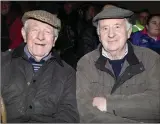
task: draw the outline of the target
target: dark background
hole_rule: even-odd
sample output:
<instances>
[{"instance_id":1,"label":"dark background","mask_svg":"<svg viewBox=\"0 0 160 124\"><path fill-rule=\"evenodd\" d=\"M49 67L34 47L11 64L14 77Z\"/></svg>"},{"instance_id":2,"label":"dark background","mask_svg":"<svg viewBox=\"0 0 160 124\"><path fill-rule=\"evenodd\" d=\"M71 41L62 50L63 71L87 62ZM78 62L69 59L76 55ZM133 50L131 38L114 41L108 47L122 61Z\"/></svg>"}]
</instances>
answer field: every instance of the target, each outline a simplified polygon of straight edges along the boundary
<instances>
[{"instance_id":1,"label":"dark background","mask_svg":"<svg viewBox=\"0 0 160 124\"><path fill-rule=\"evenodd\" d=\"M135 12L137 12L143 9L148 9L150 13L155 14L160 13L160 1L69 1L74 3L74 7L76 8L80 7L80 5L87 3L92 3L96 4L100 6L104 6L106 4L113 4L118 6L121 7L129 9ZM19 3L24 7L22 8L26 8L27 5L31 6L30 7L41 4L46 3L46 1L17 1ZM47 1L49 3L53 4L55 3L61 8L65 2L70 2L68 1Z\"/></svg>"},{"instance_id":2,"label":"dark background","mask_svg":"<svg viewBox=\"0 0 160 124\"><path fill-rule=\"evenodd\" d=\"M136 11L140 11L142 9L148 9L150 12L155 14L156 13L160 13L160 1L112 1L110 2L103 1L99 2L94 2L98 4L103 4L105 5L107 3L112 3L121 7L129 9L136 12Z\"/></svg>"}]
</instances>

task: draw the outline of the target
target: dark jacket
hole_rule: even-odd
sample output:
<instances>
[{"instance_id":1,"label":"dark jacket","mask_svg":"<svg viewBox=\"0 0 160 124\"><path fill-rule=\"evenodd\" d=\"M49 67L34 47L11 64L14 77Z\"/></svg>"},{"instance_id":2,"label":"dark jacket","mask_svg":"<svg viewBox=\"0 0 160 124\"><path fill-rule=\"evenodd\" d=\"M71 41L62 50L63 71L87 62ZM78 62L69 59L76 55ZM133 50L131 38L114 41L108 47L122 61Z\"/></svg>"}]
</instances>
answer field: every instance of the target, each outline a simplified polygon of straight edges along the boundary
<instances>
[{"instance_id":1,"label":"dark jacket","mask_svg":"<svg viewBox=\"0 0 160 124\"><path fill-rule=\"evenodd\" d=\"M2 72L1 78L2 88L2 95L4 102L6 106L7 116L7 122L12 122L16 123L25 122L48 122L52 123L57 122L67 122L71 123L75 122L79 122L79 118L77 110L76 95L76 90L75 71L69 66L65 62L61 61L58 55L53 51L52 53L53 57L44 63L42 67L35 74L33 71L32 64L28 62L28 58L24 53L24 45L12 51L8 51L2 54L2 59L1 63L2 67L1 73Z\"/></svg>"},{"instance_id":2,"label":"dark jacket","mask_svg":"<svg viewBox=\"0 0 160 124\"><path fill-rule=\"evenodd\" d=\"M76 89L77 95L77 101L80 117L81 122L93 122L102 123L112 122L116 123L121 122L121 123L128 122L160 122L160 56L156 53L152 51L147 48L142 48L132 45L128 41L128 53L125 60L119 77L115 78L112 67L106 58L102 56L101 51L101 47L87 54L81 58L77 65L77 91ZM107 101L107 112L102 112L95 107L92 106L93 98L98 97L106 97Z\"/></svg>"}]
</instances>

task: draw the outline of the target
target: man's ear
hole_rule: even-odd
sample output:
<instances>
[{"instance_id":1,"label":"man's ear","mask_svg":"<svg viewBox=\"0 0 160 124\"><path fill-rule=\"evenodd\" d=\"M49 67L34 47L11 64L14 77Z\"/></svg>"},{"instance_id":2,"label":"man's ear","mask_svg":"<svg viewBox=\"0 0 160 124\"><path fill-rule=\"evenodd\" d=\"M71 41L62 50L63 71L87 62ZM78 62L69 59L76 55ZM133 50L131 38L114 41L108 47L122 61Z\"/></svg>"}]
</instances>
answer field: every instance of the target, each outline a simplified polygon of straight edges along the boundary
<instances>
[{"instance_id":1,"label":"man's ear","mask_svg":"<svg viewBox=\"0 0 160 124\"><path fill-rule=\"evenodd\" d=\"M22 27L21 32L23 38L25 43L26 43L26 32L24 28L25 27Z\"/></svg>"},{"instance_id":2,"label":"man's ear","mask_svg":"<svg viewBox=\"0 0 160 124\"><path fill-rule=\"evenodd\" d=\"M129 39L132 32L132 27L131 25L127 32L127 36Z\"/></svg>"},{"instance_id":3,"label":"man's ear","mask_svg":"<svg viewBox=\"0 0 160 124\"><path fill-rule=\"evenodd\" d=\"M54 41L53 46L54 48L56 41L58 38L58 36L55 37L53 43Z\"/></svg>"},{"instance_id":4,"label":"man's ear","mask_svg":"<svg viewBox=\"0 0 160 124\"><path fill-rule=\"evenodd\" d=\"M148 25L145 26L148 31Z\"/></svg>"}]
</instances>

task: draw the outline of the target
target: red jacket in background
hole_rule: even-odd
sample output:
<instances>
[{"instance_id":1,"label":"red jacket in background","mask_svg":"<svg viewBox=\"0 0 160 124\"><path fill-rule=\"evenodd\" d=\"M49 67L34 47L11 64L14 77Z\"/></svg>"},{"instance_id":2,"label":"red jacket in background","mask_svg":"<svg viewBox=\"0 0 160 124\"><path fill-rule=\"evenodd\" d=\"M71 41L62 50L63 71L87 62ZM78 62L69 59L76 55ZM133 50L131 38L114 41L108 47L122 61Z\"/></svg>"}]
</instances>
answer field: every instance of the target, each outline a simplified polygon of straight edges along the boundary
<instances>
[{"instance_id":1,"label":"red jacket in background","mask_svg":"<svg viewBox=\"0 0 160 124\"><path fill-rule=\"evenodd\" d=\"M12 23L9 28L9 35L11 42L10 46L9 44L9 49L13 49L17 47L23 42L23 38L21 33L21 29L23 26L23 24L21 20L21 17L20 16L18 17L12 22L11 23ZM10 23L10 20L9 18L7 22L8 23Z\"/></svg>"}]
</instances>

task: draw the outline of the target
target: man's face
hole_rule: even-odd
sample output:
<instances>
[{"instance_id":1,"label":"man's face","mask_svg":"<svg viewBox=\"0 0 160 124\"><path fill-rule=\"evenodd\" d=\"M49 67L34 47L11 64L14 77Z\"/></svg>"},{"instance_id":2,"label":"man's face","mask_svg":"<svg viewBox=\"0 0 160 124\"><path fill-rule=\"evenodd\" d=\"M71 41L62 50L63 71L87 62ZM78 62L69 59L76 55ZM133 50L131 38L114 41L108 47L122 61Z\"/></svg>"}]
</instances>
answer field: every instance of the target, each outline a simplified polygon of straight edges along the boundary
<instances>
[{"instance_id":1,"label":"man's face","mask_svg":"<svg viewBox=\"0 0 160 124\"><path fill-rule=\"evenodd\" d=\"M154 18L153 16L151 20L150 20L148 25L146 26L148 31L150 35L157 37L160 35L160 16L154 16Z\"/></svg>"},{"instance_id":2,"label":"man's face","mask_svg":"<svg viewBox=\"0 0 160 124\"><path fill-rule=\"evenodd\" d=\"M46 56L50 52L52 48L55 44L54 28L53 27L49 25L36 20L29 19L27 23L28 23L28 28L26 30L28 31L24 31L22 28L22 34L24 39L27 44L28 49L31 54L36 58L41 59Z\"/></svg>"},{"instance_id":3,"label":"man's face","mask_svg":"<svg viewBox=\"0 0 160 124\"><path fill-rule=\"evenodd\" d=\"M107 52L115 52L123 49L125 45L127 40L130 36L131 31L130 30L128 31L127 32L126 21L125 19L104 19L99 21L99 38L102 43L102 44L104 48Z\"/></svg>"},{"instance_id":4,"label":"man's face","mask_svg":"<svg viewBox=\"0 0 160 124\"><path fill-rule=\"evenodd\" d=\"M149 14L146 12L142 12L141 14L140 12L139 19L141 24L145 26L147 22L147 18L148 20Z\"/></svg>"},{"instance_id":5,"label":"man's face","mask_svg":"<svg viewBox=\"0 0 160 124\"><path fill-rule=\"evenodd\" d=\"M4 15L5 15L9 12L11 4L9 1L2 1L1 4L1 14Z\"/></svg>"}]
</instances>

